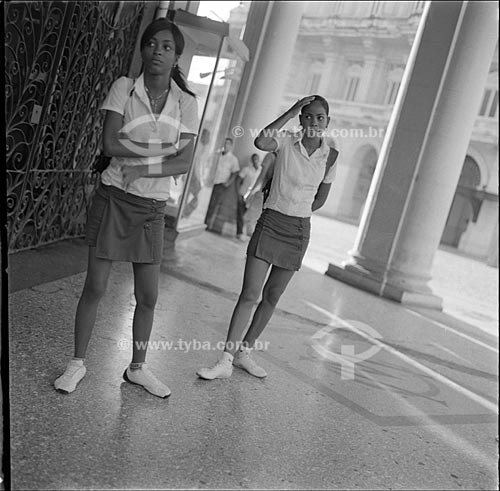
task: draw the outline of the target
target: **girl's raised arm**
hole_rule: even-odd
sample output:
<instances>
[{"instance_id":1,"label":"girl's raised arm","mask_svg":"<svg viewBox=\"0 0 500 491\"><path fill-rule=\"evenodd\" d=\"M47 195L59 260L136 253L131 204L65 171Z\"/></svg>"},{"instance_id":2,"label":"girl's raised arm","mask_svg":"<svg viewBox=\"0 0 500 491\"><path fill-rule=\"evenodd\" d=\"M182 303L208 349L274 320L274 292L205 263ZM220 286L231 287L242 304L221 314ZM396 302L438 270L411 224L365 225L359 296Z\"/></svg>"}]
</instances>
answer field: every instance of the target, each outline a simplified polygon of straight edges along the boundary
<instances>
[{"instance_id":1,"label":"girl's raised arm","mask_svg":"<svg viewBox=\"0 0 500 491\"><path fill-rule=\"evenodd\" d=\"M259 149L263 151L270 152L277 150L277 143L274 137L277 136L279 130L291 119L297 116L301 112L302 107L310 103L314 100L315 96L309 96L299 100L289 109L274 121L268 125L261 131L254 141L254 145Z\"/></svg>"}]
</instances>

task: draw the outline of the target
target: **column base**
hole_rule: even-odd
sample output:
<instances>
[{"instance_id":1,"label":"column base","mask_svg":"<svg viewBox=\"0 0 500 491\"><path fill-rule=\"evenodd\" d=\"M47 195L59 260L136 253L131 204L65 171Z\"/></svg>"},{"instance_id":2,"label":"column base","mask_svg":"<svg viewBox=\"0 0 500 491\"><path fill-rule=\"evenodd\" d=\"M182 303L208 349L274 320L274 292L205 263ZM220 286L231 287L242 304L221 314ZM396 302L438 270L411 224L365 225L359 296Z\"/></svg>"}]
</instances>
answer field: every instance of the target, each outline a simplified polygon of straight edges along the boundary
<instances>
[{"instance_id":1,"label":"column base","mask_svg":"<svg viewBox=\"0 0 500 491\"><path fill-rule=\"evenodd\" d=\"M328 269L325 274L342 282L360 289L397 302L402 304L411 305L437 310L443 310L443 303L442 298L430 293L422 293L407 291L398 286L392 285L387 283L383 285L382 278L375 276L363 268L352 265L340 266L330 263Z\"/></svg>"}]
</instances>

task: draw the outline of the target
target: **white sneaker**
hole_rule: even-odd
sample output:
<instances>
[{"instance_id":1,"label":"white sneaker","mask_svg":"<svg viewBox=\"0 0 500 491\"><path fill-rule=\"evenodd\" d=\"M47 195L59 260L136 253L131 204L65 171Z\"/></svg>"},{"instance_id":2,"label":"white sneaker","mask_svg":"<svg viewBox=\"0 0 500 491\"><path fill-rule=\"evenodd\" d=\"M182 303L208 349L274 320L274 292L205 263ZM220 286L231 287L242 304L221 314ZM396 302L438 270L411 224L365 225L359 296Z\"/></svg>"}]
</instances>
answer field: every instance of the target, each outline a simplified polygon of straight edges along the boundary
<instances>
[{"instance_id":1,"label":"white sneaker","mask_svg":"<svg viewBox=\"0 0 500 491\"><path fill-rule=\"evenodd\" d=\"M224 352L221 358L213 367L209 368L203 368L198 371L197 374L200 378L208 380L212 380L216 378L229 378L232 374L232 367L233 357L230 353Z\"/></svg>"},{"instance_id":2,"label":"white sneaker","mask_svg":"<svg viewBox=\"0 0 500 491\"><path fill-rule=\"evenodd\" d=\"M72 359L67 365L65 372L59 377L55 380L54 385L55 389L59 392L66 394L72 393L76 388L77 384L82 380L86 373L86 368L83 363L83 360L76 360Z\"/></svg>"},{"instance_id":3,"label":"white sneaker","mask_svg":"<svg viewBox=\"0 0 500 491\"><path fill-rule=\"evenodd\" d=\"M267 375L266 371L255 363L255 361L250 358L249 354L251 350L242 347L235 355L233 365L246 371L250 374L256 377L261 378L266 377Z\"/></svg>"},{"instance_id":4,"label":"white sneaker","mask_svg":"<svg viewBox=\"0 0 500 491\"><path fill-rule=\"evenodd\" d=\"M156 378L147 367L146 363L143 363L141 368L132 370L128 366L123 375L124 380L130 383L142 386L146 390L157 397L166 398L171 395L171 390Z\"/></svg>"}]
</instances>

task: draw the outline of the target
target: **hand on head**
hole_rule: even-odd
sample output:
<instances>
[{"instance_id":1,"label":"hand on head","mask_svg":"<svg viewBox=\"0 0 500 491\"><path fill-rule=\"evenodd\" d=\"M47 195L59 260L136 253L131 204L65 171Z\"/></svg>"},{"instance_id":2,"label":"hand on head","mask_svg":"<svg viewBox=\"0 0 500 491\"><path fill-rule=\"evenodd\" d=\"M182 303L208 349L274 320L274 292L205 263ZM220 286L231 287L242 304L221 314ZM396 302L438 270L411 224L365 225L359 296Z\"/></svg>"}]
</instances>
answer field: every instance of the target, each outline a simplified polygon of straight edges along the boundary
<instances>
[{"instance_id":1,"label":"hand on head","mask_svg":"<svg viewBox=\"0 0 500 491\"><path fill-rule=\"evenodd\" d=\"M301 111L303 107L309 104L314 101L315 97L314 95L311 95L298 100L289 110L289 113L294 117L298 115Z\"/></svg>"}]
</instances>

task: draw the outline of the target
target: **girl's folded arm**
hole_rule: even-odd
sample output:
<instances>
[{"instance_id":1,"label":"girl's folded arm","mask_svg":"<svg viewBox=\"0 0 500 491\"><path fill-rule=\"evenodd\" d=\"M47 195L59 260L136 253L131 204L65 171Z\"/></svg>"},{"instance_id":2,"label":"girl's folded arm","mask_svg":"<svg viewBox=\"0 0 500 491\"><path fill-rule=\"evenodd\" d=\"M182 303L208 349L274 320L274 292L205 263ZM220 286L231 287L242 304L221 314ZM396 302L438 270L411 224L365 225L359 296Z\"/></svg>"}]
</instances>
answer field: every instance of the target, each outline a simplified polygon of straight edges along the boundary
<instances>
[{"instance_id":1,"label":"girl's folded arm","mask_svg":"<svg viewBox=\"0 0 500 491\"><path fill-rule=\"evenodd\" d=\"M105 117L103 129L103 150L105 155L109 157L127 157L131 158L152 157L164 156L172 153L173 144L169 143L165 143L152 145L148 143L133 141L125 134L121 132L123 125L123 115L114 111L108 110Z\"/></svg>"}]
</instances>

